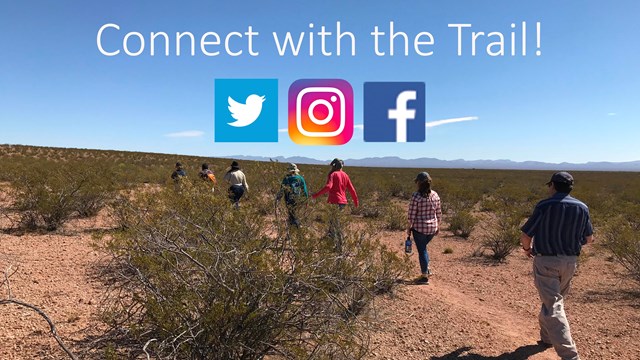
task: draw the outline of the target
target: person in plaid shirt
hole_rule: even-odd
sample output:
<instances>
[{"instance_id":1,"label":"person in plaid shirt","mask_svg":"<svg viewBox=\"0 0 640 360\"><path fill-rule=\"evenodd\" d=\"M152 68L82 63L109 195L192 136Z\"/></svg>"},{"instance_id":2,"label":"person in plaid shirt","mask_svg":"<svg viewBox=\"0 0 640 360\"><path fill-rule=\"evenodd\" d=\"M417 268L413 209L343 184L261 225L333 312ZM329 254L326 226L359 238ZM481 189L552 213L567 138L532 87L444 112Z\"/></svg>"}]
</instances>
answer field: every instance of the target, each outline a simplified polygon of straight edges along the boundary
<instances>
[{"instance_id":1,"label":"person in plaid shirt","mask_svg":"<svg viewBox=\"0 0 640 360\"><path fill-rule=\"evenodd\" d=\"M427 245L439 232L439 228L442 218L441 202L437 193L431 189L432 180L427 172L420 172L415 179L417 190L413 195L408 210L408 221L409 225L407 231L407 236L413 236L418 252L421 271L422 275L417 282L428 284L430 271L429 268L429 256L427 250Z\"/></svg>"}]
</instances>

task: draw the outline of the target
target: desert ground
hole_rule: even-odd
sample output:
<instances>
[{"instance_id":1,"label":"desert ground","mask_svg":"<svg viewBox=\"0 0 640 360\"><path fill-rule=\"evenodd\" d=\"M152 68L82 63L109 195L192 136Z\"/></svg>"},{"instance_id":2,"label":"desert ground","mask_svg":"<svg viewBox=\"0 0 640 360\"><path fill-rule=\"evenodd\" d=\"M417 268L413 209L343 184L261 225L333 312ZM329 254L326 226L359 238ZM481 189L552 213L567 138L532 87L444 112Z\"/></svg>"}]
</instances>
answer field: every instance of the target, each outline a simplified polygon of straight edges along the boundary
<instances>
[{"instance_id":1,"label":"desert ground","mask_svg":"<svg viewBox=\"0 0 640 360\"><path fill-rule=\"evenodd\" d=\"M536 346L538 298L532 283L531 260L518 253L511 254L506 264L496 264L484 258L470 256L478 246L478 235L463 240L444 230L429 246L434 274L429 285L405 285L392 296L380 296L374 304L379 322L373 330L370 359L557 359L553 349L544 351ZM60 335L72 349L83 357L100 358L96 355L82 354L100 332L100 305L104 290L96 275L107 256L94 247L93 231L109 227L109 217L102 213L96 218L72 221L56 234L0 235L0 268L17 270L10 282L14 297L38 306L47 313L56 324ZM566 306L577 346L585 359L640 359L640 303L637 291L622 275L624 271L596 247L586 250ZM51 337L47 323L33 311L13 305L0 306L0 359L65 359L66 355ZM386 232L379 235L390 246L402 252L403 232ZM412 259L418 274L417 258L414 253ZM450 254L444 254L445 247L454 251Z\"/></svg>"}]
</instances>

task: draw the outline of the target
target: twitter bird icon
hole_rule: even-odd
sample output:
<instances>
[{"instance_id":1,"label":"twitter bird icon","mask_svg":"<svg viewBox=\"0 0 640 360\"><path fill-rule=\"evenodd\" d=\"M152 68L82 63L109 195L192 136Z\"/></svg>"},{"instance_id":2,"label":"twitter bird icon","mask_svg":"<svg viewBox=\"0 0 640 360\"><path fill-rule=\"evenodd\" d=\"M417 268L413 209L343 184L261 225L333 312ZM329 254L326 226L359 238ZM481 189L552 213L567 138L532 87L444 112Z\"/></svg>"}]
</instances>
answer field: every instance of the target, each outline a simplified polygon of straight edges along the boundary
<instances>
[{"instance_id":1,"label":"twitter bird icon","mask_svg":"<svg viewBox=\"0 0 640 360\"><path fill-rule=\"evenodd\" d=\"M215 142L278 142L278 83L277 79L215 79L214 107L214 138Z\"/></svg>"},{"instance_id":2,"label":"twitter bird icon","mask_svg":"<svg viewBox=\"0 0 640 360\"><path fill-rule=\"evenodd\" d=\"M246 98L245 105L236 101L229 96L228 99L228 108L231 113L231 115L236 121L227 124L236 127L243 127L251 125L260 115L265 97L253 94Z\"/></svg>"}]
</instances>

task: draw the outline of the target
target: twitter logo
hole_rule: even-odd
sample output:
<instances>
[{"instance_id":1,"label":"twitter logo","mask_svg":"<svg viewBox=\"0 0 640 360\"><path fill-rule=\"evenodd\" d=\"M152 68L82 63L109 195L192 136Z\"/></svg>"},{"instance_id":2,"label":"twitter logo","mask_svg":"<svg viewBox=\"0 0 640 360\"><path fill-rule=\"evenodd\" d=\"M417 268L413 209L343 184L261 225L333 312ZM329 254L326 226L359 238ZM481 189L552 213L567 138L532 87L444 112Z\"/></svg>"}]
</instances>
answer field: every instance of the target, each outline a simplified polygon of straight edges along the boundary
<instances>
[{"instance_id":1,"label":"twitter logo","mask_svg":"<svg viewBox=\"0 0 640 360\"><path fill-rule=\"evenodd\" d=\"M214 86L214 142L278 142L278 79L215 79Z\"/></svg>"},{"instance_id":2,"label":"twitter logo","mask_svg":"<svg viewBox=\"0 0 640 360\"><path fill-rule=\"evenodd\" d=\"M262 110L262 105L265 100L265 96L261 96L253 94L246 98L245 104L241 104L230 97L228 97L228 108L231 113L231 116L237 121L228 124L235 127L243 127L251 125L259 116Z\"/></svg>"}]
</instances>

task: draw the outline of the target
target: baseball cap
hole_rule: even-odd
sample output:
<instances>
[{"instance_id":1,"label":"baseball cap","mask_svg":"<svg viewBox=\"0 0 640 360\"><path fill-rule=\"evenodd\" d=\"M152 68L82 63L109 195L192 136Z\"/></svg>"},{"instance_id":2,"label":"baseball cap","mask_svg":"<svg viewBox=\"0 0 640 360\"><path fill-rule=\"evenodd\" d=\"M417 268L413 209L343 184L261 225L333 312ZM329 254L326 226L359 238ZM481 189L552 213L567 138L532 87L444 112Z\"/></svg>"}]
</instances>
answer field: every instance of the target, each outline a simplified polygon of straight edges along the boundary
<instances>
[{"instance_id":1,"label":"baseball cap","mask_svg":"<svg viewBox=\"0 0 640 360\"><path fill-rule=\"evenodd\" d=\"M563 183L571 185L573 185L574 181L572 175L567 172L557 172L552 175L552 176L549 182L545 184L548 185L555 182L559 183Z\"/></svg>"},{"instance_id":2,"label":"baseball cap","mask_svg":"<svg viewBox=\"0 0 640 360\"><path fill-rule=\"evenodd\" d=\"M426 172L420 172L416 177L414 181L417 182L422 182L428 180L430 177L428 173Z\"/></svg>"}]
</instances>

